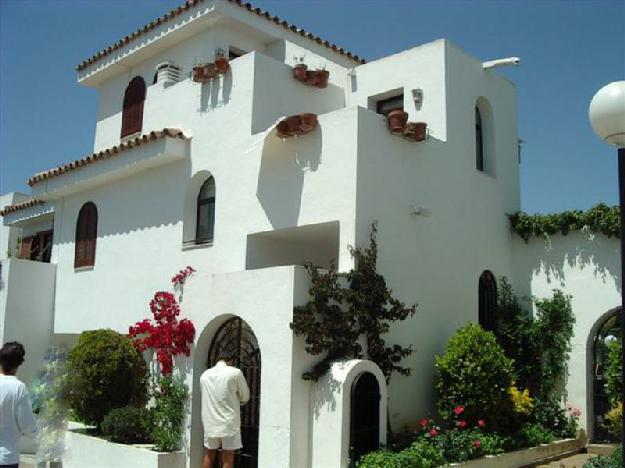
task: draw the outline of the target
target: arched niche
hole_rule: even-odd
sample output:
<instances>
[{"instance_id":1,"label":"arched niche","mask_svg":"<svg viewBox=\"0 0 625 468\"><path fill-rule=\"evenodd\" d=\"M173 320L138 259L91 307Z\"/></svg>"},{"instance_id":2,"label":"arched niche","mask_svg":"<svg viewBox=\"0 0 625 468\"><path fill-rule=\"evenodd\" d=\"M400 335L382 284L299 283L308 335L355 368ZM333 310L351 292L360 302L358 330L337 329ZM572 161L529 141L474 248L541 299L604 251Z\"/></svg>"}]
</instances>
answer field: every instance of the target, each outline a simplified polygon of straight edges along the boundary
<instances>
[{"instance_id":1,"label":"arched niche","mask_svg":"<svg viewBox=\"0 0 625 468\"><path fill-rule=\"evenodd\" d=\"M370 419L378 421L378 445L386 445L387 413L387 402L388 394L385 377L379 367L373 361L355 359L333 363L329 371L314 384L312 389L311 414L312 429L311 438L312 445L311 450L312 466L323 466L348 467L350 462L350 442L353 432L353 422L358 422L358 417L352 418L352 399L360 384L364 383L367 390L371 390L375 381L379 392L377 417Z\"/></svg>"}]
</instances>

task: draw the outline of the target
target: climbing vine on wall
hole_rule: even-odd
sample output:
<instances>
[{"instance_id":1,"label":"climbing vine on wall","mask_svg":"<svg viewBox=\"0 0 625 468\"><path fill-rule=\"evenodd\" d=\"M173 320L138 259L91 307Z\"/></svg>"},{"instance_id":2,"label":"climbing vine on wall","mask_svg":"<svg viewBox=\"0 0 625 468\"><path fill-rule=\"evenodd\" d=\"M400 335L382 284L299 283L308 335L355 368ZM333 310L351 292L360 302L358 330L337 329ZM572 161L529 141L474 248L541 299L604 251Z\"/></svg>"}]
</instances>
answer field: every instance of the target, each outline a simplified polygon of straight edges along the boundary
<instances>
[{"instance_id":1,"label":"climbing vine on wall","mask_svg":"<svg viewBox=\"0 0 625 468\"><path fill-rule=\"evenodd\" d=\"M328 371L331 362L341 359L366 357L378 365L388 381L393 371L407 376L411 370L400 365L402 360L413 352L412 346L388 345L382 335L388 333L393 322L402 321L415 313L416 305L409 307L392 296L392 291L387 287L384 277L377 273L377 243L376 238L377 228L375 223L372 227L369 248L350 248L351 253L355 261L355 268L346 273L338 273L336 265L332 264L327 272L321 272L311 264L306 265L313 284L309 292L312 298L307 304L294 309L294 318L290 326L296 335L305 337L305 350L312 355L326 355L312 369L303 375L304 379L315 380Z\"/></svg>"},{"instance_id":2,"label":"climbing vine on wall","mask_svg":"<svg viewBox=\"0 0 625 468\"><path fill-rule=\"evenodd\" d=\"M530 215L523 212L518 212L509 216L513 231L527 242L531 237L541 237L545 238L558 233L566 235L570 232L587 228L594 233L600 233L610 237L620 237L620 215L618 206L608 206L601 203L586 211L575 210L552 214L538 214Z\"/></svg>"}]
</instances>

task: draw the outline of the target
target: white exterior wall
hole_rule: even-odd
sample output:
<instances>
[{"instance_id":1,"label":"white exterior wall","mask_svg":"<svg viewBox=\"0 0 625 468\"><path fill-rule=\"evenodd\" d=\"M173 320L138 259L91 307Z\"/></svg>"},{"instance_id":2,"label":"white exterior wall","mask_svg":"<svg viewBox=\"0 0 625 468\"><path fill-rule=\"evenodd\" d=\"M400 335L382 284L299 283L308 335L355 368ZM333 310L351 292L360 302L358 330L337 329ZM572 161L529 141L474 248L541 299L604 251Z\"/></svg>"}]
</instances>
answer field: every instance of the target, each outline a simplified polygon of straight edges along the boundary
<instances>
[{"instance_id":1,"label":"white exterior wall","mask_svg":"<svg viewBox=\"0 0 625 468\"><path fill-rule=\"evenodd\" d=\"M192 136L189 160L176 162L68 196L59 201L55 236L58 242L55 256L58 266L57 311L54 330L58 333L78 333L82 330L107 326L120 331L146 315L148 302L155 290L166 288L173 273L188 264L211 273L245 270L247 234L285 228L336 221L340 224L339 264L348 269L352 262L346 246L354 243L356 148L356 108L320 115L318 129L312 134L282 141L274 133L250 135L252 89L275 96L281 88L294 95L297 91L284 65L259 53L252 53L233 61L230 73L232 86L228 102L202 114L193 106L202 86L187 80L161 91L161 99L146 103L144 128L161 128L182 123L185 133ZM190 178L201 170L214 175L217 190L215 237L213 245L189 250L182 249L185 194ZM74 239L77 216L81 206L88 201L94 202L98 209L98 236L95 266L92 270L74 271ZM266 113L298 113L319 105L313 93L309 102L293 100L291 109L283 103L272 108L268 100ZM118 305L121 297L125 298L123 309ZM260 67L267 75L254 73Z\"/></svg>"},{"instance_id":2,"label":"white exterior wall","mask_svg":"<svg viewBox=\"0 0 625 468\"><path fill-rule=\"evenodd\" d=\"M446 341L458 328L478 319L478 283L480 274L488 269L496 276L511 276L511 234L506 214L518 211L518 178L515 92L508 83L483 71L479 63L439 41L431 45L444 54L446 89L439 90L440 95L424 86L424 95L431 108L445 109L446 120L438 121L430 139L422 143L408 142L389 133L385 119L371 111L359 109L357 242L359 246L368 246L371 223L378 220L379 269L398 298L408 305L419 303L415 317L393 327L390 341L404 345L412 344L417 351L403 362L414 371L411 377L393 376L389 389L389 411L393 429L400 430L406 425L414 425L419 418L433 414L435 397L434 384L434 355L442 353ZM494 177L475 170L474 107L478 96L486 96L493 104L497 126L497 144L495 156L500 172ZM422 215L411 215L412 206L422 208ZM446 135L446 142L441 141L434 135ZM444 78L439 67L439 80ZM413 75L416 84L420 75ZM415 84L405 84L407 90Z\"/></svg>"},{"instance_id":3,"label":"white exterior wall","mask_svg":"<svg viewBox=\"0 0 625 468\"><path fill-rule=\"evenodd\" d=\"M566 236L556 235L549 240L535 239L526 244L520 239L516 237L513 245L514 259L514 291L521 297L531 295L541 298L551 297L554 289L559 289L572 296L572 308L576 319L569 364L569 373L567 385L567 399L582 411L580 422L591 438L594 416L592 405L592 383L593 341L597 326L607 313L621 306L621 269L619 251L619 239L609 239L602 235L594 236L586 233L574 232Z\"/></svg>"}]
</instances>

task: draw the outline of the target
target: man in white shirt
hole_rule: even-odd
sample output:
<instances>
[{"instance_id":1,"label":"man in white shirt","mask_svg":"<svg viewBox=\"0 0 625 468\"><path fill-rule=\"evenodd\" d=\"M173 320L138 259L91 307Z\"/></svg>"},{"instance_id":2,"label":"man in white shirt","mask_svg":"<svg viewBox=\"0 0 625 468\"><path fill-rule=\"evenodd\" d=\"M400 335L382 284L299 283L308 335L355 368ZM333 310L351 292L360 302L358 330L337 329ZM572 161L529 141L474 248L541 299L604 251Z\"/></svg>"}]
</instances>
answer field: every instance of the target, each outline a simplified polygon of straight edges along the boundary
<instances>
[{"instance_id":1,"label":"man in white shirt","mask_svg":"<svg viewBox=\"0 0 625 468\"><path fill-rule=\"evenodd\" d=\"M241 370L231 365L233 361L232 356L222 353L219 360L215 366L205 371L200 377L202 420L204 431L204 445L206 449L204 454L202 468L216 468L217 450L221 447L221 468L234 468L234 451L242 448L240 425L240 406L246 403L249 399L249 388Z\"/></svg>"},{"instance_id":2,"label":"man in white shirt","mask_svg":"<svg viewBox=\"0 0 625 468\"><path fill-rule=\"evenodd\" d=\"M36 424L33 416L31 402L25 385L15 377L18 368L24 361L25 351L22 344L15 342L10 342L3 345L0 352L0 467L18 468L20 455L19 450L19 443L20 435L36 435Z\"/></svg>"}]
</instances>

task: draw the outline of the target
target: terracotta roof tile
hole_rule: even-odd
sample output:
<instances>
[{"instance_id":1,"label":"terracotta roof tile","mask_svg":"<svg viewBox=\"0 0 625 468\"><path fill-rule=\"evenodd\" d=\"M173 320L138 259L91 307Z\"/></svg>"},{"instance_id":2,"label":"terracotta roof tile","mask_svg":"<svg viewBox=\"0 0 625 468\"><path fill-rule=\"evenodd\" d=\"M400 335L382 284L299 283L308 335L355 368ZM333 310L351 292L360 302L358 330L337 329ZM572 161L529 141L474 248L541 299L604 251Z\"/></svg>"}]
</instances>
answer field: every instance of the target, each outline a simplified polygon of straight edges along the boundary
<instances>
[{"instance_id":1,"label":"terracotta roof tile","mask_svg":"<svg viewBox=\"0 0 625 468\"><path fill-rule=\"evenodd\" d=\"M44 180L52 178L90 164L116 155L124 151L141 145L148 142L165 137L178 138L185 140L189 139L180 129L174 128L164 128L163 130L151 132L126 141L117 145L74 161L43 172L37 173L28 180L28 185L32 186Z\"/></svg>"},{"instance_id":2,"label":"terracotta roof tile","mask_svg":"<svg viewBox=\"0 0 625 468\"><path fill-rule=\"evenodd\" d=\"M186 0L185 3L128 35L85 60L76 67L76 71L81 71L116 50L122 47L141 35L150 31L172 19L193 7L203 2L205 0ZM245 3L241 0L226 0L257 15L282 26L283 28L295 32L328 48L357 62L365 63L365 60L354 54L327 41L323 40L317 36L285 21L276 16L272 16L269 12L264 11L259 8L255 8L249 3Z\"/></svg>"},{"instance_id":3,"label":"terracotta roof tile","mask_svg":"<svg viewBox=\"0 0 625 468\"><path fill-rule=\"evenodd\" d=\"M7 214L19 211L33 206L39 205L43 205L46 203L42 201L34 198L13 205L5 206L3 210L0 211L0 216L4 216Z\"/></svg>"}]
</instances>

